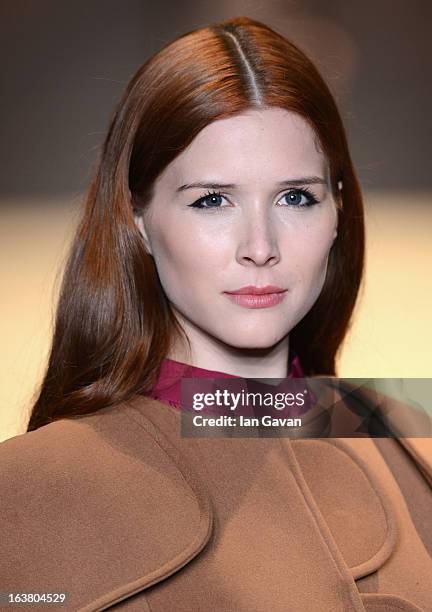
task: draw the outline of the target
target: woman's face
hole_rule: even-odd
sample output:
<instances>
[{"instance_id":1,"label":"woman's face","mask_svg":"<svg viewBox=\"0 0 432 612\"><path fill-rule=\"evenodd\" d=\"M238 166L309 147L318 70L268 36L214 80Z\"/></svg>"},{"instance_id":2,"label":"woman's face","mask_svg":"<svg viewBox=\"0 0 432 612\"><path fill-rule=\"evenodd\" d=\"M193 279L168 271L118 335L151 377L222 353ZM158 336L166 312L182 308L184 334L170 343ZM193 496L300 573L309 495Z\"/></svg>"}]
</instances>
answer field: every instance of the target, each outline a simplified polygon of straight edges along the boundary
<instances>
[{"instance_id":1,"label":"woman's face","mask_svg":"<svg viewBox=\"0 0 432 612\"><path fill-rule=\"evenodd\" d=\"M320 294L325 278L329 251L336 236L337 210L328 182L325 158L317 147L313 131L301 117L278 107L262 110L253 110L231 118L219 120L205 127L187 148L168 166L155 183L154 196L143 218L137 221L155 262L162 286L178 318L189 337L208 346L211 341L242 349L269 348L282 341L310 309ZM286 290L282 301L272 306L253 308L238 304L225 294L248 285L259 287L274 285Z\"/></svg>"}]
</instances>

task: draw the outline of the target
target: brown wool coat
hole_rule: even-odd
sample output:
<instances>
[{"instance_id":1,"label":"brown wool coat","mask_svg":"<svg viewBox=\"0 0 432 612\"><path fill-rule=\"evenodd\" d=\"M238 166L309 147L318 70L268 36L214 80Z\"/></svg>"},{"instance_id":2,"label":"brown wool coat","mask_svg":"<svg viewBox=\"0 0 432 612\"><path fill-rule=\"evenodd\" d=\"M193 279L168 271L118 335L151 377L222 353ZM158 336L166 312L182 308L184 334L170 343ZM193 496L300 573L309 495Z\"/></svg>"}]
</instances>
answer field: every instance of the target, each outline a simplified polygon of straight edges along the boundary
<instances>
[{"instance_id":1,"label":"brown wool coat","mask_svg":"<svg viewBox=\"0 0 432 612\"><path fill-rule=\"evenodd\" d=\"M180 435L178 410L156 400L135 396L132 401L72 420L64 419L0 443L0 592L67 593L67 605L33 605L24 609L35 610L182 612L222 611L227 612L395 612L432 611L432 438L359 438L311 439L267 438L185 438ZM339 402L340 414L351 414L349 407ZM1 610L23 609L2 603Z\"/></svg>"}]
</instances>

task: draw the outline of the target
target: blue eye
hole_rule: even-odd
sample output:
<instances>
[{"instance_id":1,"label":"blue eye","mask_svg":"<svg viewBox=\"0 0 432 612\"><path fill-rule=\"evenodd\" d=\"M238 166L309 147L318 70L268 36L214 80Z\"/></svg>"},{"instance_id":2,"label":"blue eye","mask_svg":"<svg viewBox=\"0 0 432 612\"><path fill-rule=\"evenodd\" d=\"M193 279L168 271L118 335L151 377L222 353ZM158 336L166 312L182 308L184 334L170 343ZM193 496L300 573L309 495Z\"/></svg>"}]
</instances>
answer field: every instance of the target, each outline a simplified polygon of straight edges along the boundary
<instances>
[{"instance_id":1,"label":"blue eye","mask_svg":"<svg viewBox=\"0 0 432 612\"><path fill-rule=\"evenodd\" d=\"M292 189L284 194L283 198L286 198L288 205L298 208L308 207L318 203L318 201L312 193L312 192L305 188L300 189Z\"/></svg>"},{"instance_id":2,"label":"blue eye","mask_svg":"<svg viewBox=\"0 0 432 612\"><path fill-rule=\"evenodd\" d=\"M203 209L220 209L223 197L219 192L210 192L200 198L195 202L188 206ZM204 207L203 203L207 203Z\"/></svg>"}]
</instances>

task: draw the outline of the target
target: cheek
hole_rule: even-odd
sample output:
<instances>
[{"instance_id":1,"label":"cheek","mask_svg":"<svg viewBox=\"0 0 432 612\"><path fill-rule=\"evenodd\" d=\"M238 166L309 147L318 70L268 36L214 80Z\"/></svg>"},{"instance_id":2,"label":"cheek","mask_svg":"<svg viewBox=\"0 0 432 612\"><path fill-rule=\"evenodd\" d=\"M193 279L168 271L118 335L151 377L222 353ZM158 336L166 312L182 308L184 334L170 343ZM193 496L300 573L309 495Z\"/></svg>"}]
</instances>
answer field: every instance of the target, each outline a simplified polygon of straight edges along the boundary
<instances>
[{"instance_id":1,"label":"cheek","mask_svg":"<svg viewBox=\"0 0 432 612\"><path fill-rule=\"evenodd\" d=\"M306 293L310 293L314 299L319 295L325 280L327 268L329 252L333 243L333 229L326 228L321 232L310 232L305 240L298 240L296 251L294 268L297 286Z\"/></svg>"},{"instance_id":2,"label":"cheek","mask_svg":"<svg viewBox=\"0 0 432 612\"><path fill-rule=\"evenodd\" d=\"M173 302L177 303L191 294L191 289L195 293L213 278L220 266L220 240L216 235L213 239L195 227L194 231L190 231L190 227L182 227L177 223L173 223L168 227L164 227L161 232L154 228L153 237L153 255L161 283L167 295Z\"/></svg>"}]
</instances>

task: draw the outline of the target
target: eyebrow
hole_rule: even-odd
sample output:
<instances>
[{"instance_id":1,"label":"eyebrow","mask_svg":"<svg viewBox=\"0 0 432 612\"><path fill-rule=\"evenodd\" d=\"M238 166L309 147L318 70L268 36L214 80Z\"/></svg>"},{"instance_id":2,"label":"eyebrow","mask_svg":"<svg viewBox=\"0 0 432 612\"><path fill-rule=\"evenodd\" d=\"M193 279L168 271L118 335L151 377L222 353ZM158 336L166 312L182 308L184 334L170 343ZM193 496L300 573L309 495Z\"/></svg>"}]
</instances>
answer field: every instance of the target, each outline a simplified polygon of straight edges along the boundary
<instances>
[{"instance_id":1,"label":"eyebrow","mask_svg":"<svg viewBox=\"0 0 432 612\"><path fill-rule=\"evenodd\" d=\"M231 183L203 182L186 183L177 188L177 192L181 192L188 189L196 188L229 189L234 189L238 187L238 185ZM286 179L276 184L279 186L292 185L296 186L316 184L322 184L326 185L327 181L323 178L318 176L310 176L306 177L302 177L298 178Z\"/></svg>"}]
</instances>

